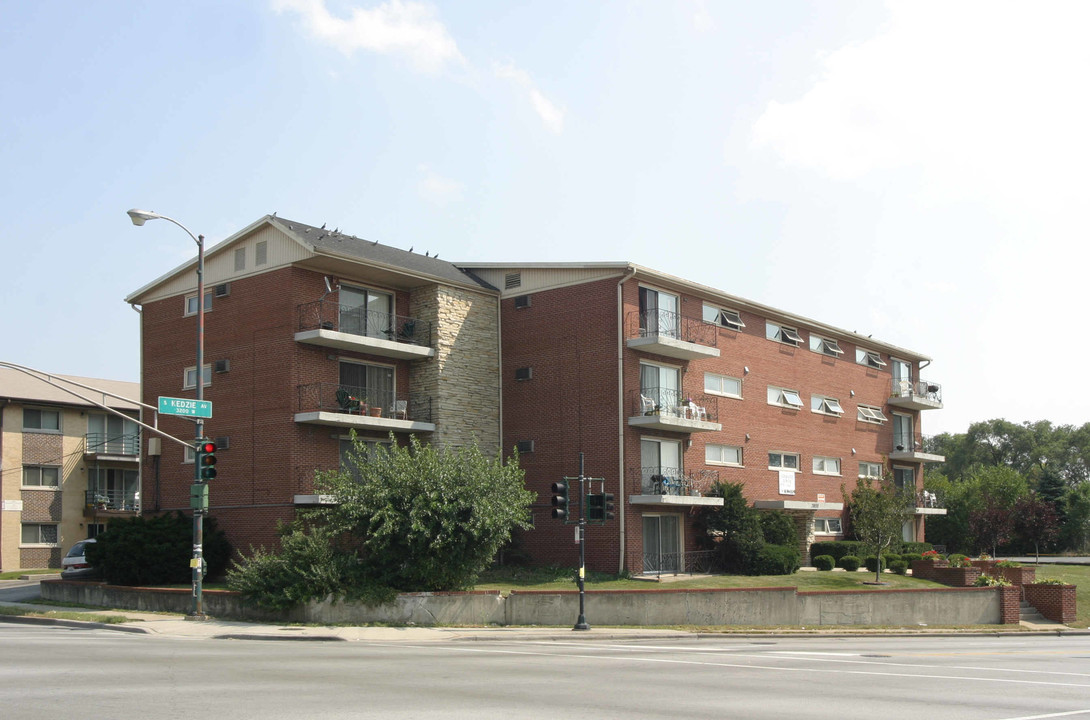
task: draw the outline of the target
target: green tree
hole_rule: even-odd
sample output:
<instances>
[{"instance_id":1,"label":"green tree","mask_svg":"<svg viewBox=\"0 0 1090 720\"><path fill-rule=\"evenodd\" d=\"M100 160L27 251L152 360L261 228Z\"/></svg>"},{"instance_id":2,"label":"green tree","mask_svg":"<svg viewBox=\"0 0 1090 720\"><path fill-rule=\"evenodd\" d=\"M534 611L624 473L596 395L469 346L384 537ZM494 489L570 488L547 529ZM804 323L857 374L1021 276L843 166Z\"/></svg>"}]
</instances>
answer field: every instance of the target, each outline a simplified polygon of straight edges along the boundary
<instances>
[{"instance_id":1,"label":"green tree","mask_svg":"<svg viewBox=\"0 0 1090 720\"><path fill-rule=\"evenodd\" d=\"M880 581L881 559L884 551L900 541L904 523L912 518L914 513L914 499L912 494L903 491L895 485L890 476L879 481L869 478L859 478L855 487L850 494L843 485L842 492L849 507L853 530L859 540L865 543L879 560L876 572L876 582Z\"/></svg>"},{"instance_id":2,"label":"green tree","mask_svg":"<svg viewBox=\"0 0 1090 720\"><path fill-rule=\"evenodd\" d=\"M720 565L726 572L740 574L750 573L757 563L764 541L762 526L759 511L750 506L743 493L743 484L716 482L707 495L724 499L723 507L706 508L699 517L703 537L717 551Z\"/></svg>"},{"instance_id":3,"label":"green tree","mask_svg":"<svg viewBox=\"0 0 1090 720\"><path fill-rule=\"evenodd\" d=\"M1059 535L1059 519L1053 503L1049 502L1036 493L1032 493L1019 499L1014 508L1014 528L1021 539L1025 542L1033 544L1037 562L1039 565L1040 546L1052 543Z\"/></svg>"},{"instance_id":4,"label":"green tree","mask_svg":"<svg viewBox=\"0 0 1090 720\"><path fill-rule=\"evenodd\" d=\"M119 585L156 585L189 583L193 577L190 562L192 557L193 519L179 512L154 516L117 519L87 547L87 561L100 571L106 582ZM231 547L223 531L218 529L213 517L205 516L203 532L203 555L208 567L208 577L220 577L224 571L231 553Z\"/></svg>"},{"instance_id":5,"label":"green tree","mask_svg":"<svg viewBox=\"0 0 1090 720\"><path fill-rule=\"evenodd\" d=\"M1064 547L1078 551L1090 549L1090 482L1084 482L1068 490L1064 500L1064 513L1066 521L1061 531L1061 542Z\"/></svg>"}]
</instances>

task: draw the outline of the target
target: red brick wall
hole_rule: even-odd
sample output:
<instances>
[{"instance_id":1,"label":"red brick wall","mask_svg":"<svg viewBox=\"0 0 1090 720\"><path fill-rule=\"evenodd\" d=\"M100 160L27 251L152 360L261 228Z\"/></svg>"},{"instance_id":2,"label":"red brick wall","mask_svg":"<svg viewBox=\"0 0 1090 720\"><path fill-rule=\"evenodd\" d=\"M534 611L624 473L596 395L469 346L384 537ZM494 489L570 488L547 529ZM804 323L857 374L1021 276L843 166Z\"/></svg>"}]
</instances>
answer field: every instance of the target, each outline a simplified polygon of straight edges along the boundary
<instances>
[{"instance_id":1,"label":"red brick wall","mask_svg":"<svg viewBox=\"0 0 1090 720\"><path fill-rule=\"evenodd\" d=\"M1018 624L1020 621L1020 609L1021 593L1020 588L1013 586L1008 587L997 587L1001 600L1001 624Z\"/></svg>"},{"instance_id":2,"label":"red brick wall","mask_svg":"<svg viewBox=\"0 0 1090 720\"><path fill-rule=\"evenodd\" d=\"M1027 584L1023 586L1026 601L1035 608L1047 619L1061 623L1073 622L1076 618L1076 585Z\"/></svg>"}]
</instances>

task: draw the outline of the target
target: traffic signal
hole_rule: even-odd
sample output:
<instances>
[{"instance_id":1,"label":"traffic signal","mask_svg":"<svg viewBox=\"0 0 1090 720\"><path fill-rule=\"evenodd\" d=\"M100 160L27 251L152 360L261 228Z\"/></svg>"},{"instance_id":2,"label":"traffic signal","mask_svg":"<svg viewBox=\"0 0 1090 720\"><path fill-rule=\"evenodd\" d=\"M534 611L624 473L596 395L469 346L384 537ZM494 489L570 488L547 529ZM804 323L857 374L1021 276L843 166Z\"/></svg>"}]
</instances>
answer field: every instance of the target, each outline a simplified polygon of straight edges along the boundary
<instances>
[{"instance_id":1,"label":"traffic signal","mask_svg":"<svg viewBox=\"0 0 1090 720\"><path fill-rule=\"evenodd\" d=\"M554 482L551 486L552 497L551 502L553 507L552 512L552 517L558 519L567 520L569 513L569 486L564 482Z\"/></svg>"},{"instance_id":2,"label":"traffic signal","mask_svg":"<svg viewBox=\"0 0 1090 720\"><path fill-rule=\"evenodd\" d=\"M602 493L600 496L602 500L602 521L604 522L615 518L614 509L615 511L614 494L610 493Z\"/></svg>"},{"instance_id":3,"label":"traffic signal","mask_svg":"<svg viewBox=\"0 0 1090 720\"><path fill-rule=\"evenodd\" d=\"M216 467L217 459L215 454L216 446L214 442L207 440L201 440L197 444L196 460L198 464L198 479L202 481L210 480L215 478L217 474Z\"/></svg>"},{"instance_id":4,"label":"traffic signal","mask_svg":"<svg viewBox=\"0 0 1090 720\"><path fill-rule=\"evenodd\" d=\"M588 522L604 522L603 509L603 494L592 494L586 495L586 501L587 505L586 512L586 518Z\"/></svg>"}]
</instances>

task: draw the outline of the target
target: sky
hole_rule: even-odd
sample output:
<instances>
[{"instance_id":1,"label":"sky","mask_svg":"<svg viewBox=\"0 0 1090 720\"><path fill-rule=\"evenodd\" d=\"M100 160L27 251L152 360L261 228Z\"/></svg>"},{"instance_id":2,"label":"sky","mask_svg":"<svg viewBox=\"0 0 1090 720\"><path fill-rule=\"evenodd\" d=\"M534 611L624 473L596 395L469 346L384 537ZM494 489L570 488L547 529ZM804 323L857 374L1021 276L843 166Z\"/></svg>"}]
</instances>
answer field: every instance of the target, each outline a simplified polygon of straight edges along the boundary
<instances>
[{"instance_id":1,"label":"sky","mask_svg":"<svg viewBox=\"0 0 1090 720\"><path fill-rule=\"evenodd\" d=\"M2 240L0 359L55 373L138 381L139 318L124 297L197 254L193 240L165 221L134 228L124 211L137 206L173 217L213 245L268 213L463 262L631 261L933 357L922 378L943 385L944 409L924 412L924 433L964 432L972 422L996 418L1081 425L1090 418L1068 363L1090 352L1090 334L1078 327L1088 260L1086 199L1090 194L1089 2L912 2L648 0L611 1L189 0L185 3L0 2L0 229Z\"/></svg>"}]
</instances>

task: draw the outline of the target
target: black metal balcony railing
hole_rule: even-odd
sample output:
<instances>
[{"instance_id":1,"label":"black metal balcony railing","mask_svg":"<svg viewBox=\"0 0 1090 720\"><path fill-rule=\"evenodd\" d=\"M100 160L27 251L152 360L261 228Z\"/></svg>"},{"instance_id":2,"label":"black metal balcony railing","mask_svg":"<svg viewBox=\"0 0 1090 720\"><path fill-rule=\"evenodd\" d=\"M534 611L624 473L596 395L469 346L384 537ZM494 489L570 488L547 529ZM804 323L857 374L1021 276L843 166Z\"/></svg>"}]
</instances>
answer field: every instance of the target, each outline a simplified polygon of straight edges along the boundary
<instances>
[{"instance_id":1,"label":"black metal balcony railing","mask_svg":"<svg viewBox=\"0 0 1090 720\"><path fill-rule=\"evenodd\" d=\"M707 493L715 483L719 482L719 472L715 470L697 469L686 471L676 468L653 466L629 469L628 474L633 493L644 495L668 495L684 497L700 497Z\"/></svg>"},{"instance_id":2,"label":"black metal balcony railing","mask_svg":"<svg viewBox=\"0 0 1090 720\"><path fill-rule=\"evenodd\" d=\"M911 433L899 433L895 432L893 436L893 452L917 452L941 455L941 448L937 448L933 436L921 436L917 438Z\"/></svg>"},{"instance_id":3,"label":"black metal balcony railing","mask_svg":"<svg viewBox=\"0 0 1090 720\"><path fill-rule=\"evenodd\" d=\"M85 434L85 454L94 454L127 455L135 456L139 455L140 447L140 434L111 435L95 432Z\"/></svg>"},{"instance_id":4,"label":"black metal balcony railing","mask_svg":"<svg viewBox=\"0 0 1090 720\"><path fill-rule=\"evenodd\" d=\"M914 487L899 487L900 491L912 498L913 504L915 508L942 509L946 507L944 494L940 491L928 490L919 490Z\"/></svg>"},{"instance_id":5,"label":"black metal balcony railing","mask_svg":"<svg viewBox=\"0 0 1090 720\"><path fill-rule=\"evenodd\" d=\"M119 490L97 489L86 491L85 496L86 507L90 509L109 511L115 511L140 512L139 492L135 491L127 492Z\"/></svg>"},{"instance_id":6,"label":"black metal balcony railing","mask_svg":"<svg viewBox=\"0 0 1090 720\"><path fill-rule=\"evenodd\" d=\"M666 553L643 553L643 574L648 575L677 574L706 574L713 570L716 551L712 550Z\"/></svg>"},{"instance_id":7,"label":"black metal balcony railing","mask_svg":"<svg viewBox=\"0 0 1090 720\"><path fill-rule=\"evenodd\" d=\"M313 383L298 386L298 412L311 412L322 411L432 423L431 397L370 388L330 383Z\"/></svg>"},{"instance_id":8,"label":"black metal balcony railing","mask_svg":"<svg viewBox=\"0 0 1090 720\"><path fill-rule=\"evenodd\" d=\"M370 311L360 307L353 307L326 300L319 300L298 305L298 330L303 331L319 329L334 330L344 333L428 347L432 344L431 323L416 318L377 311Z\"/></svg>"},{"instance_id":9,"label":"black metal balcony railing","mask_svg":"<svg viewBox=\"0 0 1090 720\"><path fill-rule=\"evenodd\" d=\"M938 403L942 403L942 388L939 384L923 380L913 381L894 378L891 382L891 397L900 398L922 397Z\"/></svg>"},{"instance_id":10,"label":"black metal balcony railing","mask_svg":"<svg viewBox=\"0 0 1090 720\"><path fill-rule=\"evenodd\" d=\"M718 335L716 326L703 322L703 320L684 317L674 311L655 310L629 312L626 322L626 338L664 337L706 346L713 347L717 344Z\"/></svg>"},{"instance_id":11,"label":"black metal balcony railing","mask_svg":"<svg viewBox=\"0 0 1090 720\"><path fill-rule=\"evenodd\" d=\"M676 389L666 388L643 388L638 391L631 391L628 396L631 415L662 416L711 422L718 422L718 399L714 396L684 393Z\"/></svg>"}]
</instances>

